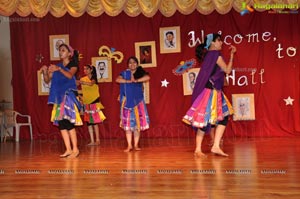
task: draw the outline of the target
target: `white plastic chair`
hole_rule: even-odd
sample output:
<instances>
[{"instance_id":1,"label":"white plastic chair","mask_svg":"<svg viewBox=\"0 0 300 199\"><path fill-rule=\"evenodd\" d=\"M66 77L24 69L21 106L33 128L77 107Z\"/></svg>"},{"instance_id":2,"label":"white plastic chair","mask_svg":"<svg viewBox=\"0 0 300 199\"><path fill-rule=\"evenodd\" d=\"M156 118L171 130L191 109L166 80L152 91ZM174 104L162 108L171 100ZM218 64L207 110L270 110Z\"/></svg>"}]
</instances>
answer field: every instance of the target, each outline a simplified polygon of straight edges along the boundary
<instances>
[{"instance_id":1,"label":"white plastic chair","mask_svg":"<svg viewBox=\"0 0 300 199\"><path fill-rule=\"evenodd\" d=\"M27 115L20 114L19 112L12 110L4 110L4 130L8 132L8 129L11 128L15 128L15 133L16 131L15 137L15 141L18 142L19 142L20 127L23 126L29 126L31 141L33 138L31 120L31 116ZM24 118L21 123L20 120L21 118ZM6 138L7 137L3 138L6 139Z\"/></svg>"}]
</instances>

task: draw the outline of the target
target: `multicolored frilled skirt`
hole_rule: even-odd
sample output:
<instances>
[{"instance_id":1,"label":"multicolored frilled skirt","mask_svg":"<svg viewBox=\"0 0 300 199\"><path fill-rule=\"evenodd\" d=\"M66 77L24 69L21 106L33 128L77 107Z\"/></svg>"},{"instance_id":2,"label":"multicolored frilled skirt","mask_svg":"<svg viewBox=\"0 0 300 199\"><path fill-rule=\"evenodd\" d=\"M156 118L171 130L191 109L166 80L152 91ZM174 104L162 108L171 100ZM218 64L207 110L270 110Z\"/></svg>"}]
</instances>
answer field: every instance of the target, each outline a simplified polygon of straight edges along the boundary
<instances>
[{"instance_id":1,"label":"multicolored frilled skirt","mask_svg":"<svg viewBox=\"0 0 300 199\"><path fill-rule=\"evenodd\" d=\"M202 92L196 99L189 110L187 112L183 119L184 122L194 127L201 128L206 127L209 123L213 125L218 123L218 121L222 121L226 116L231 115L233 114L233 110L232 106L224 94L221 90L211 89L205 88Z\"/></svg>"},{"instance_id":2,"label":"multicolored frilled skirt","mask_svg":"<svg viewBox=\"0 0 300 199\"><path fill-rule=\"evenodd\" d=\"M133 131L138 130L138 131L145 130L149 128L149 118L145 102L143 100L133 108L128 108L124 106L126 101L126 98L124 97L121 105L121 109L120 118L121 118L120 123L120 127L124 129L125 131L129 130Z\"/></svg>"},{"instance_id":3,"label":"multicolored frilled skirt","mask_svg":"<svg viewBox=\"0 0 300 199\"><path fill-rule=\"evenodd\" d=\"M51 121L56 125L58 126L58 121L65 119L69 120L72 123L77 126L81 125L83 124L81 119L78 107L79 102L78 100L73 93L69 94L66 94L61 104L54 104L52 111L51 117Z\"/></svg>"},{"instance_id":4,"label":"multicolored frilled skirt","mask_svg":"<svg viewBox=\"0 0 300 199\"><path fill-rule=\"evenodd\" d=\"M95 103L93 104L88 104L84 105L84 121L89 122L87 123L93 124L102 123L106 118L101 109L103 109L103 107L101 103Z\"/></svg>"}]
</instances>

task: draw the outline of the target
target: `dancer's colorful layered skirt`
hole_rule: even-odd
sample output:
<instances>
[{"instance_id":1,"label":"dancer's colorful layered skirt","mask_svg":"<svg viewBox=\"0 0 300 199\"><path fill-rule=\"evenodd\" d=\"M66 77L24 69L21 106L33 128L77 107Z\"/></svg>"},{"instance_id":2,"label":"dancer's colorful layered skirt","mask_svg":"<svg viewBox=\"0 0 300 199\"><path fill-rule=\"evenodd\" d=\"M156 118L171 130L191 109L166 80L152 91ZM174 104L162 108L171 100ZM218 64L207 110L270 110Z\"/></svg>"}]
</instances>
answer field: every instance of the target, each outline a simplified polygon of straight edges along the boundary
<instances>
[{"instance_id":1,"label":"dancer's colorful layered skirt","mask_svg":"<svg viewBox=\"0 0 300 199\"><path fill-rule=\"evenodd\" d=\"M209 124L213 125L218 124L218 121L222 121L225 117L233 114L233 110L232 106L222 91L220 90L205 88L201 93L196 99L189 110L187 112L185 116L183 117L183 121L188 124L198 128L203 128L207 126Z\"/></svg>"},{"instance_id":2,"label":"dancer's colorful layered skirt","mask_svg":"<svg viewBox=\"0 0 300 199\"><path fill-rule=\"evenodd\" d=\"M92 124L102 123L106 118L104 114L101 109L103 109L104 108L102 104L100 102L96 102L98 103L88 104L84 105L84 121L89 123Z\"/></svg>"},{"instance_id":3,"label":"dancer's colorful layered skirt","mask_svg":"<svg viewBox=\"0 0 300 199\"><path fill-rule=\"evenodd\" d=\"M51 116L51 120L54 124L58 126L58 121L65 119L69 120L71 123L77 126L82 125L82 122L79 111L80 109L80 103L75 95L76 94L72 91L67 91L61 103L59 104L54 104L53 107Z\"/></svg>"},{"instance_id":4,"label":"dancer's colorful layered skirt","mask_svg":"<svg viewBox=\"0 0 300 199\"><path fill-rule=\"evenodd\" d=\"M121 108L120 118L121 117L120 123L120 127L124 129L126 132L127 130L134 131L140 131L145 130L149 128L149 118L145 102L143 100L135 106L133 108L129 108L125 107L126 97L124 97L122 101Z\"/></svg>"}]
</instances>

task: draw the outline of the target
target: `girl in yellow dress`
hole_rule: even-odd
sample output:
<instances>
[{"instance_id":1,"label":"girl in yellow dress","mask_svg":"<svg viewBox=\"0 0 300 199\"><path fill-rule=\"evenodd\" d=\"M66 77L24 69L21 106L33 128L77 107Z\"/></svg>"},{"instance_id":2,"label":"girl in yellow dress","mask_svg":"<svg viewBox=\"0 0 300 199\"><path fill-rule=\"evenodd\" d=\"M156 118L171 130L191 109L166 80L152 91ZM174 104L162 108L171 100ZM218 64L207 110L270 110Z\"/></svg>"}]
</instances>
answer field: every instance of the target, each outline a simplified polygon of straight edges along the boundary
<instances>
[{"instance_id":1,"label":"girl in yellow dress","mask_svg":"<svg viewBox=\"0 0 300 199\"><path fill-rule=\"evenodd\" d=\"M95 67L90 65L86 65L85 67L84 65L84 72L86 76L82 77L79 82L81 85L83 97L82 98L84 106L84 121L87 122L88 129L90 137L91 142L90 140L89 146L99 145L100 143L99 129L98 124L103 122L106 118L101 110L101 109L105 109L104 108L100 101L99 87L98 86L96 71ZM94 135L94 131L96 136L96 140L95 142Z\"/></svg>"}]
</instances>

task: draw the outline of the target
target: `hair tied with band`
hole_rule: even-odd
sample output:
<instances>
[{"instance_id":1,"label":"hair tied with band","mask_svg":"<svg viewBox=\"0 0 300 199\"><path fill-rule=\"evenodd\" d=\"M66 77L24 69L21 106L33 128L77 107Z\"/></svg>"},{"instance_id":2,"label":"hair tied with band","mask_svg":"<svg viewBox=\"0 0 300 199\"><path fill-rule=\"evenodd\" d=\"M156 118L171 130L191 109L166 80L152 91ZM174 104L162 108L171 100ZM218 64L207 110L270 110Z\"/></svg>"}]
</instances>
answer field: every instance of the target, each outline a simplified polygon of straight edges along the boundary
<instances>
[{"instance_id":1,"label":"hair tied with band","mask_svg":"<svg viewBox=\"0 0 300 199\"><path fill-rule=\"evenodd\" d=\"M208 49L210 46L213 39L213 34L211 33L206 36L207 37L205 47L204 48L208 50Z\"/></svg>"}]
</instances>

